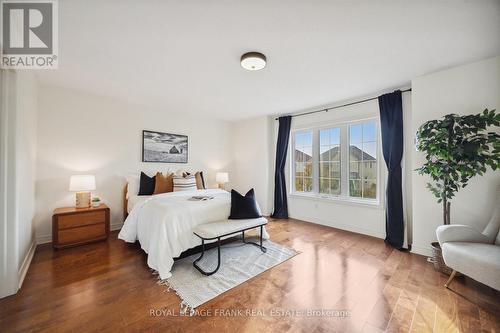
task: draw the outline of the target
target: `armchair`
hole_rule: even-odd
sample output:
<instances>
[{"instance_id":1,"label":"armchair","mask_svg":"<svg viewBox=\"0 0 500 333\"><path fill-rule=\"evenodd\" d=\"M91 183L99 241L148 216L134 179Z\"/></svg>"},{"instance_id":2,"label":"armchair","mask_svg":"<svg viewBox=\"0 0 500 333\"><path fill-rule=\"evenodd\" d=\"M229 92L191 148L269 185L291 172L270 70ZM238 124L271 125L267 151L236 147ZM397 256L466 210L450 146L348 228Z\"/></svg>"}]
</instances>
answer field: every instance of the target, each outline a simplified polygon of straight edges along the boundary
<instances>
[{"instance_id":1,"label":"armchair","mask_svg":"<svg viewBox=\"0 0 500 333\"><path fill-rule=\"evenodd\" d=\"M500 290L500 190L497 190L496 205L493 215L488 224L482 233L469 226L463 225L444 225L437 228L436 232L438 240L442 249L443 258L447 266L453 269L453 271L445 285L447 289L457 272L464 274L495 289Z\"/></svg>"}]
</instances>

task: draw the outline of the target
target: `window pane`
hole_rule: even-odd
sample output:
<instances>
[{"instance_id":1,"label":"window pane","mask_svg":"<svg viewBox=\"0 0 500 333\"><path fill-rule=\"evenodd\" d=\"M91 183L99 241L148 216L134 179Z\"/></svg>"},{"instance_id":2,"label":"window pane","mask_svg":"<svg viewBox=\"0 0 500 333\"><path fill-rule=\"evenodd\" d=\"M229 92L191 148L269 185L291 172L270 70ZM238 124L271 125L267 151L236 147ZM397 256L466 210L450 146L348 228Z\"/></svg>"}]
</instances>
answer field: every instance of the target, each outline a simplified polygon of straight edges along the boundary
<instances>
[{"instance_id":1,"label":"window pane","mask_svg":"<svg viewBox=\"0 0 500 333\"><path fill-rule=\"evenodd\" d=\"M300 149L303 153L303 155L304 161L309 162L307 161L312 161L312 146L309 146L305 147L301 147Z\"/></svg>"},{"instance_id":2,"label":"window pane","mask_svg":"<svg viewBox=\"0 0 500 333\"><path fill-rule=\"evenodd\" d=\"M377 177L377 169L376 162L374 161L366 161L368 162L363 162L361 163L362 167L362 171L361 176L362 174L362 179L376 179Z\"/></svg>"},{"instance_id":3,"label":"window pane","mask_svg":"<svg viewBox=\"0 0 500 333\"><path fill-rule=\"evenodd\" d=\"M361 185L361 181L359 180L350 180L349 183L350 192L350 196L355 197L360 197L362 196Z\"/></svg>"},{"instance_id":4,"label":"window pane","mask_svg":"<svg viewBox=\"0 0 500 333\"><path fill-rule=\"evenodd\" d=\"M376 126L375 122L371 122L367 123L364 123L363 126L363 142L372 141L376 141Z\"/></svg>"},{"instance_id":5,"label":"window pane","mask_svg":"<svg viewBox=\"0 0 500 333\"><path fill-rule=\"evenodd\" d=\"M329 177L334 178L340 178L341 176L340 166L340 162L331 162L330 165L329 169L330 172Z\"/></svg>"},{"instance_id":6,"label":"window pane","mask_svg":"<svg viewBox=\"0 0 500 333\"><path fill-rule=\"evenodd\" d=\"M304 172L305 166L303 162L296 162L295 165L295 172L296 176L304 176Z\"/></svg>"},{"instance_id":7,"label":"window pane","mask_svg":"<svg viewBox=\"0 0 500 333\"><path fill-rule=\"evenodd\" d=\"M367 143L363 143L362 147L364 147L362 149L364 153L363 156L363 161L372 160L376 160L376 155L377 157L376 150L376 143L374 142L369 142Z\"/></svg>"},{"instance_id":8,"label":"window pane","mask_svg":"<svg viewBox=\"0 0 500 333\"><path fill-rule=\"evenodd\" d=\"M302 146L312 146L312 131L308 131L310 132L301 132L296 134L295 140L295 144L297 147Z\"/></svg>"},{"instance_id":9,"label":"window pane","mask_svg":"<svg viewBox=\"0 0 500 333\"><path fill-rule=\"evenodd\" d=\"M304 158L303 160L303 152L297 149L295 149L295 162L303 162Z\"/></svg>"},{"instance_id":10,"label":"window pane","mask_svg":"<svg viewBox=\"0 0 500 333\"><path fill-rule=\"evenodd\" d=\"M295 179L295 190L298 191L303 191L303 177L299 177Z\"/></svg>"},{"instance_id":11,"label":"window pane","mask_svg":"<svg viewBox=\"0 0 500 333\"><path fill-rule=\"evenodd\" d=\"M361 179L361 162L350 162L349 174L349 178L352 179Z\"/></svg>"},{"instance_id":12,"label":"window pane","mask_svg":"<svg viewBox=\"0 0 500 333\"><path fill-rule=\"evenodd\" d=\"M330 166L329 162L320 162L320 168L319 177L329 177L330 170Z\"/></svg>"},{"instance_id":13,"label":"window pane","mask_svg":"<svg viewBox=\"0 0 500 333\"><path fill-rule=\"evenodd\" d=\"M321 147L320 152L320 161L329 161L330 159L330 151L329 146L325 146L327 147Z\"/></svg>"},{"instance_id":14,"label":"window pane","mask_svg":"<svg viewBox=\"0 0 500 333\"><path fill-rule=\"evenodd\" d=\"M349 151L349 184L350 196L354 197L373 198L377 198L377 185L376 181L378 173L377 154L377 129L375 120L361 124L353 125L349 125L349 140L350 144Z\"/></svg>"},{"instance_id":15,"label":"window pane","mask_svg":"<svg viewBox=\"0 0 500 333\"><path fill-rule=\"evenodd\" d=\"M312 162L307 162L303 164L305 165L304 169L304 176L308 177L312 177Z\"/></svg>"},{"instance_id":16,"label":"window pane","mask_svg":"<svg viewBox=\"0 0 500 333\"><path fill-rule=\"evenodd\" d=\"M338 145L333 145L335 146L331 146L330 153L330 161L340 161L340 146Z\"/></svg>"},{"instance_id":17,"label":"window pane","mask_svg":"<svg viewBox=\"0 0 500 333\"><path fill-rule=\"evenodd\" d=\"M341 132L340 128L330 128L326 129L321 129L319 132L320 140L319 155L319 192L326 194L340 194L340 183L339 179L333 179L336 178L340 178L341 161L340 146L340 140Z\"/></svg>"},{"instance_id":18,"label":"window pane","mask_svg":"<svg viewBox=\"0 0 500 333\"><path fill-rule=\"evenodd\" d=\"M340 179L332 179L330 183L331 183L331 194L339 195L341 194L340 189Z\"/></svg>"},{"instance_id":19,"label":"window pane","mask_svg":"<svg viewBox=\"0 0 500 333\"><path fill-rule=\"evenodd\" d=\"M363 183L363 197L366 198L376 199L377 195L377 189L376 180L364 180Z\"/></svg>"},{"instance_id":20,"label":"window pane","mask_svg":"<svg viewBox=\"0 0 500 333\"><path fill-rule=\"evenodd\" d=\"M333 128L332 130L331 128L330 143L330 144L335 145L339 145L340 143L340 128Z\"/></svg>"},{"instance_id":21,"label":"window pane","mask_svg":"<svg viewBox=\"0 0 500 333\"><path fill-rule=\"evenodd\" d=\"M361 146L359 147L356 145L351 145L349 149L350 153L349 157L350 161L361 161L362 159L362 150L360 147L362 147L361 143L357 145Z\"/></svg>"},{"instance_id":22,"label":"window pane","mask_svg":"<svg viewBox=\"0 0 500 333\"><path fill-rule=\"evenodd\" d=\"M311 192L312 190L312 178L304 178L304 191L307 192Z\"/></svg>"},{"instance_id":23,"label":"window pane","mask_svg":"<svg viewBox=\"0 0 500 333\"><path fill-rule=\"evenodd\" d=\"M319 189L320 193L329 194L330 192L330 186L329 184L330 182L328 178L320 178L320 183L319 181L320 187Z\"/></svg>"},{"instance_id":24,"label":"window pane","mask_svg":"<svg viewBox=\"0 0 500 333\"><path fill-rule=\"evenodd\" d=\"M363 142L362 141L362 126L361 124L359 125L350 125L349 128L349 136L350 136L349 140L350 144L359 143Z\"/></svg>"},{"instance_id":25,"label":"window pane","mask_svg":"<svg viewBox=\"0 0 500 333\"><path fill-rule=\"evenodd\" d=\"M294 141L295 145L294 149L295 183L295 191L303 192L304 191L312 191L312 163L313 141L313 135L311 130L307 132L303 132L295 133Z\"/></svg>"}]
</instances>

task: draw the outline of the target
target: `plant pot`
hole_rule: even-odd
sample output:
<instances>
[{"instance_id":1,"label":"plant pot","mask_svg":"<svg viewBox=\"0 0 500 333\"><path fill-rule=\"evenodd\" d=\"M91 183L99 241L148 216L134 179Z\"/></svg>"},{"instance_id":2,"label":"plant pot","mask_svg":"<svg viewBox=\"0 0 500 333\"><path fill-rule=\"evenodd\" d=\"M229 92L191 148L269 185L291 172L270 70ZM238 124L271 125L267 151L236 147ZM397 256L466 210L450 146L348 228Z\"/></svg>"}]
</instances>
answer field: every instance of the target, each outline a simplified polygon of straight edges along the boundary
<instances>
[{"instance_id":1,"label":"plant pot","mask_svg":"<svg viewBox=\"0 0 500 333\"><path fill-rule=\"evenodd\" d=\"M432 257L429 257L428 260L429 262L433 263L434 267L435 270L447 275L451 274L453 270L446 265L443 259L442 255L442 251L439 243L437 242L433 242L432 244L431 242L432 252Z\"/></svg>"}]
</instances>

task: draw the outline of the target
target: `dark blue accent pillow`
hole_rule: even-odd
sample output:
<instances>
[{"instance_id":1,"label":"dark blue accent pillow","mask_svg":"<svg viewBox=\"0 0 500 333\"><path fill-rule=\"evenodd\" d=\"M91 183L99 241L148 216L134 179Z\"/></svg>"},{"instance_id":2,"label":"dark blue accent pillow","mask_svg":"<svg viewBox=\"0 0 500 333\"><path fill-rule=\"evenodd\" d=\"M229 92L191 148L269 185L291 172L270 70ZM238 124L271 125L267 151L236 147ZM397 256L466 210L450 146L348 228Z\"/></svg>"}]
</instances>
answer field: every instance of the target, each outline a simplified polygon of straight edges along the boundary
<instances>
[{"instance_id":1,"label":"dark blue accent pillow","mask_svg":"<svg viewBox=\"0 0 500 333\"><path fill-rule=\"evenodd\" d=\"M140 196L143 195L151 195L154 193L156 180L156 176L151 177L147 176L144 172L141 172L140 179L140 187L138 195Z\"/></svg>"},{"instance_id":2,"label":"dark blue accent pillow","mask_svg":"<svg viewBox=\"0 0 500 333\"><path fill-rule=\"evenodd\" d=\"M256 201L255 196L254 189L252 188L247 192L245 196L242 195L233 189L231 192L231 211L229 219L248 219L257 218L261 217L260 210Z\"/></svg>"}]
</instances>

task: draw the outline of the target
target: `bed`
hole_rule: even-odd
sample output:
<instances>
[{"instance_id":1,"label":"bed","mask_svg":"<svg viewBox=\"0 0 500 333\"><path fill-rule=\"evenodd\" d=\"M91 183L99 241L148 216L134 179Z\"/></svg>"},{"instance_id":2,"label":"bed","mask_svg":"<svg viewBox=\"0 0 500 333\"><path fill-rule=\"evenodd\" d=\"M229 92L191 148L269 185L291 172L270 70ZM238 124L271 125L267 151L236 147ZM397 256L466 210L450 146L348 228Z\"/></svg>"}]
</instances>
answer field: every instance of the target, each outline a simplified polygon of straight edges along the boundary
<instances>
[{"instance_id":1,"label":"bed","mask_svg":"<svg viewBox=\"0 0 500 333\"><path fill-rule=\"evenodd\" d=\"M178 257L184 252L200 245L200 239L193 235L192 229L196 226L202 224L227 220L230 212L231 197L229 192L219 189L206 189L189 191L173 192L138 198L131 196L125 196L126 211L128 215L120 232L118 238L131 243L139 241L141 247L148 255L147 263L149 267L157 271L162 279L171 277L171 269L174 263L174 258ZM189 200L194 196L205 195L213 197L213 200L201 201ZM264 228L263 237L267 239L268 235Z\"/></svg>"}]
</instances>

